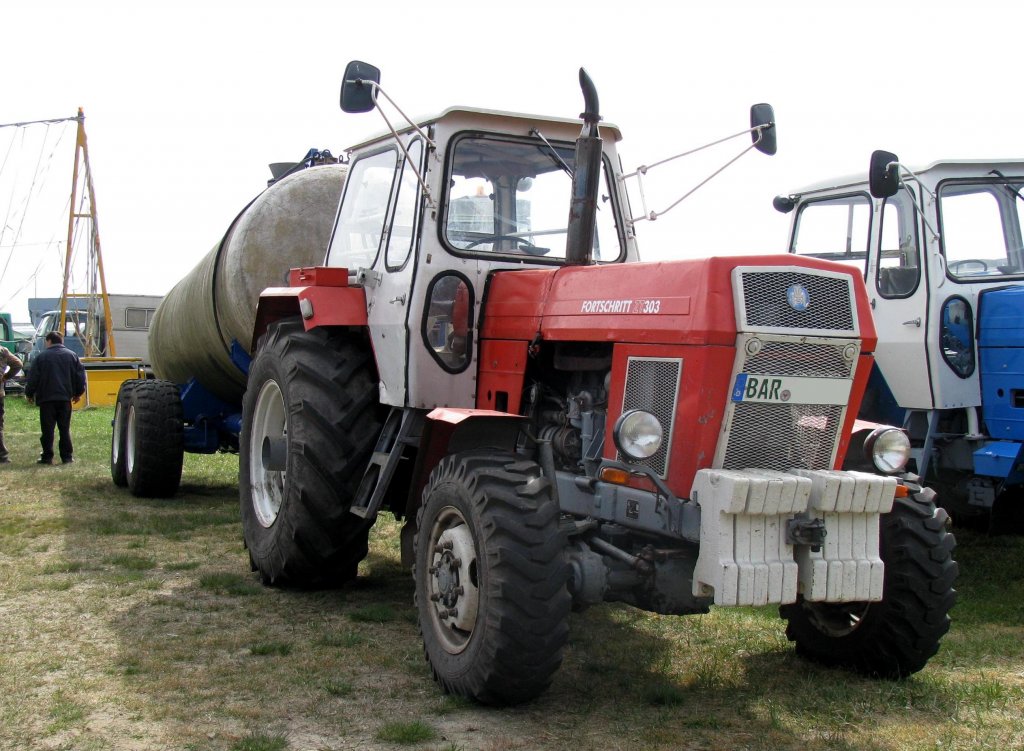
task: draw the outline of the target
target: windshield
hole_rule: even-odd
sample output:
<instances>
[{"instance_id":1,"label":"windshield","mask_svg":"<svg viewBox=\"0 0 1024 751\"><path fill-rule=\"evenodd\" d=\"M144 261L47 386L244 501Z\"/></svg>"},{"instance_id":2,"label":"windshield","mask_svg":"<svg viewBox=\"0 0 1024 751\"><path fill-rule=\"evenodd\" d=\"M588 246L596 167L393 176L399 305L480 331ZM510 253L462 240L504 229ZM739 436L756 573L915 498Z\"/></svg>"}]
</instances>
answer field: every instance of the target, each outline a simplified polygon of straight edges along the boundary
<instances>
[{"instance_id":1,"label":"windshield","mask_svg":"<svg viewBox=\"0 0 1024 751\"><path fill-rule=\"evenodd\" d=\"M1021 197L1024 179L1020 177L982 181L946 181L940 184L938 192L941 243L949 275L956 280L996 279L1024 274L1024 242L1022 238L1021 211L1024 201Z\"/></svg>"},{"instance_id":2,"label":"windshield","mask_svg":"<svg viewBox=\"0 0 1024 751\"><path fill-rule=\"evenodd\" d=\"M515 141L487 136L464 136L457 141L450 166L448 202L444 231L449 246L456 251L537 257L547 259L564 259L566 254L567 226L573 177L566 171L574 169L574 148L562 145L549 145L541 140ZM622 250L616 223L616 213L606 167L602 172L593 253L594 261L614 261L620 257Z\"/></svg>"}]
</instances>

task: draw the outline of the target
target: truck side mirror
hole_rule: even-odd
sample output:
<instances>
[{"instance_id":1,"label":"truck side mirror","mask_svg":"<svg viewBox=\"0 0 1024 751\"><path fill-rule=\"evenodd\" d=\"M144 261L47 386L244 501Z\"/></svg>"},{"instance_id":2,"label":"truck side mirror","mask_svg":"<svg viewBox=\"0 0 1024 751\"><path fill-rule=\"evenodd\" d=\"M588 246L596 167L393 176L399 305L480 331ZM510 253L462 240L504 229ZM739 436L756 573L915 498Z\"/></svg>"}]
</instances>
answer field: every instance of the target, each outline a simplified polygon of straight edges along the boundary
<instances>
[{"instance_id":1,"label":"truck side mirror","mask_svg":"<svg viewBox=\"0 0 1024 751\"><path fill-rule=\"evenodd\" d=\"M361 61L353 60L346 67L340 95L340 105L342 110L347 113L361 113L371 111L376 105L376 94L380 79L380 71L377 67Z\"/></svg>"},{"instance_id":2,"label":"truck side mirror","mask_svg":"<svg viewBox=\"0 0 1024 751\"><path fill-rule=\"evenodd\" d=\"M752 131L751 135L754 146L761 152L770 156L775 154L777 150L777 134L773 107L766 103L753 104L750 111L751 129L758 129Z\"/></svg>"},{"instance_id":3,"label":"truck side mirror","mask_svg":"<svg viewBox=\"0 0 1024 751\"><path fill-rule=\"evenodd\" d=\"M869 171L869 189L872 196L878 199L883 199L895 195L899 187L899 168L897 155L887 151L875 150L871 156Z\"/></svg>"}]
</instances>

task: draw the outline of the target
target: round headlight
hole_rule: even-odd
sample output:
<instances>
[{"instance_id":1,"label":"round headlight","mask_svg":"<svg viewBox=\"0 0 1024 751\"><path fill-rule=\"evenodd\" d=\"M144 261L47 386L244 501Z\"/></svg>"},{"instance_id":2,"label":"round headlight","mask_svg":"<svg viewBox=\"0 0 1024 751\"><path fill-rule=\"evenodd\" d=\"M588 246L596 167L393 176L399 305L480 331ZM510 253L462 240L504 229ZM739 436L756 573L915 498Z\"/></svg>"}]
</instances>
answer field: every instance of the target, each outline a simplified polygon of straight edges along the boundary
<instances>
[{"instance_id":1,"label":"round headlight","mask_svg":"<svg viewBox=\"0 0 1024 751\"><path fill-rule=\"evenodd\" d=\"M632 460L641 460L649 458L660 449L663 439L663 429L657 418L651 413L641 410L631 410L622 414L616 423L613 434L616 445L621 453Z\"/></svg>"},{"instance_id":2,"label":"round headlight","mask_svg":"<svg viewBox=\"0 0 1024 751\"><path fill-rule=\"evenodd\" d=\"M865 454L870 457L877 471L886 474L901 472L909 460L911 447L910 441L904 431L896 428L879 428L872 432L865 441Z\"/></svg>"}]
</instances>

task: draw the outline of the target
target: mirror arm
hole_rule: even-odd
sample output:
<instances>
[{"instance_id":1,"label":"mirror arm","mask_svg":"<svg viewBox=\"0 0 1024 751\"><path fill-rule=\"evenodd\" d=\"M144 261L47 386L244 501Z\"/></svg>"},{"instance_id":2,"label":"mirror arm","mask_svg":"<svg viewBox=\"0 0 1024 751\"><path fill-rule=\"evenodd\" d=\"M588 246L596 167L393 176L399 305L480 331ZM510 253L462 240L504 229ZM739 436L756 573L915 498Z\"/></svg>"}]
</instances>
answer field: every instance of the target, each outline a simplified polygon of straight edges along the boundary
<instances>
[{"instance_id":1,"label":"mirror arm","mask_svg":"<svg viewBox=\"0 0 1024 751\"><path fill-rule=\"evenodd\" d=\"M641 165L632 173L627 174L620 177L622 181L629 178L645 174L651 169L663 165L676 159L694 154L706 149L736 138L748 135L755 132L758 134L758 142L759 144L762 131L770 127L774 127L774 123L768 123L747 129L684 152L674 155L648 165Z\"/></svg>"},{"instance_id":2,"label":"mirror arm","mask_svg":"<svg viewBox=\"0 0 1024 751\"><path fill-rule=\"evenodd\" d=\"M426 197L429 208L437 210L437 205L426 182L411 157L406 147L402 142L396 130L384 112L382 107L375 102L375 108L380 114L395 141L403 153L407 163L411 168L416 176ZM383 89L376 82L368 80L360 80L359 84L372 86L378 94L383 95L414 131L422 137L428 145L430 152L435 155L435 159L439 159L435 143L419 126L415 124Z\"/></svg>"},{"instance_id":3,"label":"mirror arm","mask_svg":"<svg viewBox=\"0 0 1024 751\"><path fill-rule=\"evenodd\" d=\"M436 145L430 137L417 125L412 120L385 91L378 83L370 80L361 80L356 83L370 86L374 88L378 94L383 95L395 110L400 114L407 124L419 134L427 143L432 150L436 152ZM375 101L375 108L380 112L393 136L397 137L397 133L388 120L380 106Z\"/></svg>"},{"instance_id":4,"label":"mirror arm","mask_svg":"<svg viewBox=\"0 0 1024 751\"><path fill-rule=\"evenodd\" d=\"M921 181L918 176L905 166L897 162L892 162L886 167L894 166L899 170L909 175L921 188L926 193L927 193L933 202L937 201L937 196L926 187ZM901 180L903 176L901 173Z\"/></svg>"},{"instance_id":5,"label":"mirror arm","mask_svg":"<svg viewBox=\"0 0 1024 751\"><path fill-rule=\"evenodd\" d=\"M715 177L741 158L748 152L756 147L757 143L753 143L727 162L721 167L691 189L661 212L657 212L653 211L647 212L646 203L643 197L642 182L640 175L646 172L649 167L639 169L635 174L640 185L641 199L644 206L645 215L629 219L631 224L644 220L654 221L660 216L665 214L706 184ZM744 135L756 129L750 129L737 135ZM670 160L665 160L650 166L656 166ZM620 177L620 180L625 180L629 176Z\"/></svg>"},{"instance_id":6,"label":"mirror arm","mask_svg":"<svg viewBox=\"0 0 1024 751\"><path fill-rule=\"evenodd\" d=\"M890 167L895 167L899 173L901 171L906 173L931 199L934 204L937 200L937 196L927 188L917 176L910 170L898 162L890 162L886 167L887 171ZM931 233L934 242L938 242L941 236L932 225L912 191L908 191L911 201ZM904 176L900 174L900 178L902 181Z\"/></svg>"}]
</instances>

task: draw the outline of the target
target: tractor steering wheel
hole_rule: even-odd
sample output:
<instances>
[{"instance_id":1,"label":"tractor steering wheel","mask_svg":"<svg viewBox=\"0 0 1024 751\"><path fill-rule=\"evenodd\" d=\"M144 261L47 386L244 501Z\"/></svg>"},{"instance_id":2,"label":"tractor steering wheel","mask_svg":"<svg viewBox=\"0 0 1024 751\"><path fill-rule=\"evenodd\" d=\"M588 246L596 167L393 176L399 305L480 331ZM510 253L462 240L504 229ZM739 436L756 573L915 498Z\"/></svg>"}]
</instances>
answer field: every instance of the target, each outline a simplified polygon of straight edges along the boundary
<instances>
[{"instance_id":1,"label":"tractor steering wheel","mask_svg":"<svg viewBox=\"0 0 1024 751\"><path fill-rule=\"evenodd\" d=\"M961 267L967 265L980 265L982 274L990 269L986 260L980 259L965 259L947 264L949 269L953 273L959 275Z\"/></svg>"},{"instance_id":2,"label":"tractor steering wheel","mask_svg":"<svg viewBox=\"0 0 1024 751\"><path fill-rule=\"evenodd\" d=\"M549 252L549 248L544 248L537 246L523 238L515 235L497 234L477 239L469 243L465 249L470 249L487 242L497 242L503 240L511 240L520 244L522 250L531 255L543 255Z\"/></svg>"}]
</instances>

